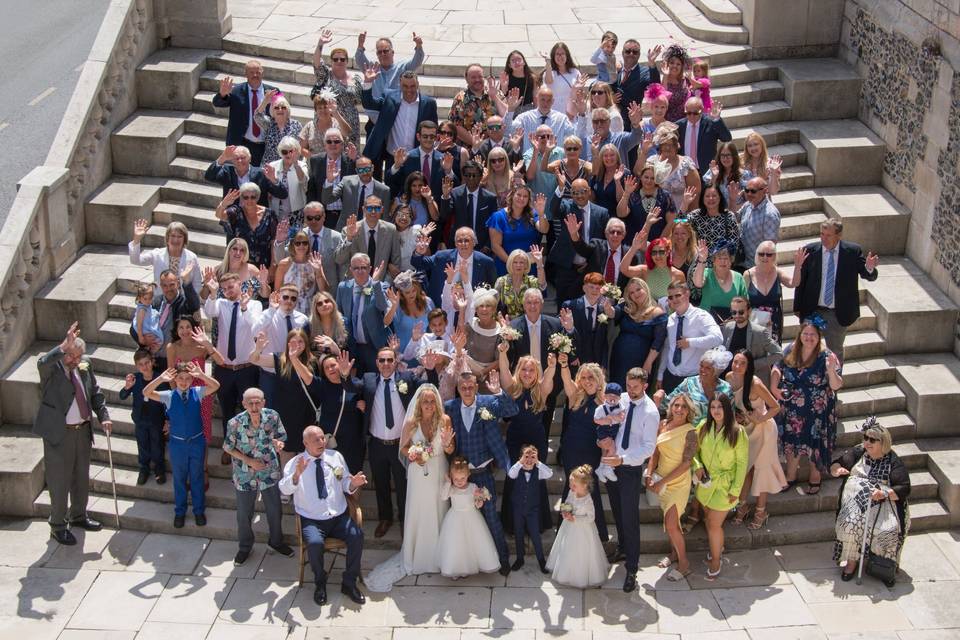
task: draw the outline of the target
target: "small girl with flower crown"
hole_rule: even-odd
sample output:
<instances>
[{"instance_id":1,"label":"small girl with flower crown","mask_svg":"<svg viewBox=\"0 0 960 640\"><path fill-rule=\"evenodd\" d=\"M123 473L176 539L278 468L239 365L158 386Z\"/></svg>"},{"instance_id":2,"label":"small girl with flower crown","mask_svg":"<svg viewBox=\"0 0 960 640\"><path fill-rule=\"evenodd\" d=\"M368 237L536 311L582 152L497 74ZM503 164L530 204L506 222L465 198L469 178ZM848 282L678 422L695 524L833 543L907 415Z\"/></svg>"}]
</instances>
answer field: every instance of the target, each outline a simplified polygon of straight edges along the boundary
<instances>
[{"instance_id":1,"label":"small girl with flower crown","mask_svg":"<svg viewBox=\"0 0 960 640\"><path fill-rule=\"evenodd\" d=\"M547 561L547 568L556 582L579 588L599 586L607 579L609 565L601 543L594 520L594 506L591 494L593 468L585 464L574 469L569 476L570 491L566 503L557 504L563 520Z\"/></svg>"},{"instance_id":2,"label":"small girl with flower crown","mask_svg":"<svg viewBox=\"0 0 960 640\"><path fill-rule=\"evenodd\" d=\"M480 510L485 502L491 499L489 491L469 481L470 470L468 460L458 455L450 462L449 479L441 490L441 499L451 499L451 507L443 518L437 549L439 565L441 574L454 579L480 573L490 573L500 570L500 562L495 544Z\"/></svg>"}]
</instances>

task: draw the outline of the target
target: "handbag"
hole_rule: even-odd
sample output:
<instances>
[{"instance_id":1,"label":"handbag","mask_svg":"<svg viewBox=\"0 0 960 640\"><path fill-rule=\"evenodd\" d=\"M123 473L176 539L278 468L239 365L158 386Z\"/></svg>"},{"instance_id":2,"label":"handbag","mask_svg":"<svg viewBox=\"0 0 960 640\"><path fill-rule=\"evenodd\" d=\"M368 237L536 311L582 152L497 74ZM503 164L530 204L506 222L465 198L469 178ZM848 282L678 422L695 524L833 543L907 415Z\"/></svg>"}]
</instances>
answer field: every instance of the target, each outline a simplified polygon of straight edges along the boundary
<instances>
[{"instance_id":1,"label":"handbag","mask_svg":"<svg viewBox=\"0 0 960 640\"><path fill-rule=\"evenodd\" d=\"M897 570L897 564L895 560L877 555L870 550L866 555L864 569L866 573L889 585L895 582ZM882 502L878 504L878 512L871 529L871 543L875 532L877 523L880 518L880 506ZM890 504L891 508L895 509L888 495L887 500Z\"/></svg>"},{"instance_id":2,"label":"handbag","mask_svg":"<svg viewBox=\"0 0 960 640\"><path fill-rule=\"evenodd\" d=\"M337 442L336 437L341 421L345 405L345 398L346 390L343 388L341 398L341 405L336 424L332 434L326 434L326 448L337 449ZM311 397L302 379L298 374L298 379L311 407L314 408L316 425L320 425L320 421L322 408L316 406Z\"/></svg>"}]
</instances>

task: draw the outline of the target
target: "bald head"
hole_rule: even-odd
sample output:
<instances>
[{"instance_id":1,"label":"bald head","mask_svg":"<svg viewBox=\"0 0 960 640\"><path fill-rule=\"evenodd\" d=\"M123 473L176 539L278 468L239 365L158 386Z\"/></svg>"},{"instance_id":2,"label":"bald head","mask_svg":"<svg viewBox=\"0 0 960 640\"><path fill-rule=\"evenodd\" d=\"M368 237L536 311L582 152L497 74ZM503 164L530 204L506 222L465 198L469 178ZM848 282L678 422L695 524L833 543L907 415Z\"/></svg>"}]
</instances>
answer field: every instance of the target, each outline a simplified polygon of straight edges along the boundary
<instances>
[{"instance_id":1,"label":"bald head","mask_svg":"<svg viewBox=\"0 0 960 640\"><path fill-rule=\"evenodd\" d=\"M695 123L699 121L703 111L703 103L700 97L690 97L685 103L685 111L688 122Z\"/></svg>"},{"instance_id":2,"label":"bald head","mask_svg":"<svg viewBox=\"0 0 960 640\"><path fill-rule=\"evenodd\" d=\"M570 191L573 201L580 207L584 207L589 202L589 198L591 191L589 185L585 179L577 179L572 182Z\"/></svg>"},{"instance_id":3,"label":"bald head","mask_svg":"<svg viewBox=\"0 0 960 640\"><path fill-rule=\"evenodd\" d=\"M316 458L321 456L325 449L325 435L323 431L319 426L312 425L305 428L303 432L303 440L306 452L310 455Z\"/></svg>"}]
</instances>

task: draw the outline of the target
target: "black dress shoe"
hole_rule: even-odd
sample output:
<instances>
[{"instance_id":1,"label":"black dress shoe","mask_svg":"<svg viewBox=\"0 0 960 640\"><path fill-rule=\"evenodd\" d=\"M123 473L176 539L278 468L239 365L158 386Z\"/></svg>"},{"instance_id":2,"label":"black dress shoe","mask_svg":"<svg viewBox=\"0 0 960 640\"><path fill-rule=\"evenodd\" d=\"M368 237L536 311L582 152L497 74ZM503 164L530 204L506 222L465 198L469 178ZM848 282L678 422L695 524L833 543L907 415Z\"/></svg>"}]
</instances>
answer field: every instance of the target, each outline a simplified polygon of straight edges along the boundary
<instances>
[{"instance_id":1,"label":"black dress shoe","mask_svg":"<svg viewBox=\"0 0 960 640\"><path fill-rule=\"evenodd\" d=\"M525 564L523 557L518 557L515 561L511 566L511 570L516 571L520 570Z\"/></svg>"},{"instance_id":2,"label":"black dress shoe","mask_svg":"<svg viewBox=\"0 0 960 640\"><path fill-rule=\"evenodd\" d=\"M63 545L71 546L77 543L75 536L67 529L60 529L58 530L51 530L51 537L59 543Z\"/></svg>"},{"instance_id":3,"label":"black dress shoe","mask_svg":"<svg viewBox=\"0 0 960 640\"><path fill-rule=\"evenodd\" d=\"M136 483L139 487L140 486L144 485L147 481L149 477L149 471L145 470L141 470L138 475Z\"/></svg>"},{"instance_id":4,"label":"black dress shoe","mask_svg":"<svg viewBox=\"0 0 960 640\"><path fill-rule=\"evenodd\" d=\"M242 566L250 556L250 551L239 550L235 556L234 561L234 566Z\"/></svg>"},{"instance_id":5,"label":"black dress shoe","mask_svg":"<svg viewBox=\"0 0 960 640\"><path fill-rule=\"evenodd\" d=\"M100 531L102 528L102 524L94 519L87 517L73 520L69 523L71 527L76 527L84 529L88 531Z\"/></svg>"},{"instance_id":6,"label":"black dress shoe","mask_svg":"<svg viewBox=\"0 0 960 640\"><path fill-rule=\"evenodd\" d=\"M317 585L314 592L313 599L315 603L319 606L321 606L327 603L326 585Z\"/></svg>"},{"instance_id":7,"label":"black dress shoe","mask_svg":"<svg viewBox=\"0 0 960 640\"><path fill-rule=\"evenodd\" d=\"M165 484L166 480L166 474L162 472L157 474L156 475L156 483L159 485Z\"/></svg>"},{"instance_id":8,"label":"black dress shoe","mask_svg":"<svg viewBox=\"0 0 960 640\"><path fill-rule=\"evenodd\" d=\"M541 573L544 574L549 574L550 572L548 568L547 569L547 564L546 560L542 559L539 559L538 562L540 569Z\"/></svg>"},{"instance_id":9,"label":"black dress shoe","mask_svg":"<svg viewBox=\"0 0 960 640\"><path fill-rule=\"evenodd\" d=\"M356 585L351 586L343 585L341 587L341 593L345 595L357 604L364 604L366 600L364 595Z\"/></svg>"},{"instance_id":10,"label":"black dress shoe","mask_svg":"<svg viewBox=\"0 0 960 640\"><path fill-rule=\"evenodd\" d=\"M636 575L632 573L627 573L623 586L623 592L629 593L635 590L637 586L637 580Z\"/></svg>"},{"instance_id":11,"label":"black dress shoe","mask_svg":"<svg viewBox=\"0 0 960 640\"><path fill-rule=\"evenodd\" d=\"M282 543L278 546L268 545L270 549L276 553L286 557L291 558L295 555L295 553L292 547L285 543Z\"/></svg>"},{"instance_id":12,"label":"black dress shoe","mask_svg":"<svg viewBox=\"0 0 960 640\"><path fill-rule=\"evenodd\" d=\"M841 574L841 580L845 582L849 582L849 581L853 580L856 574L856 571L854 571L849 573L843 572Z\"/></svg>"},{"instance_id":13,"label":"black dress shoe","mask_svg":"<svg viewBox=\"0 0 960 640\"><path fill-rule=\"evenodd\" d=\"M626 559L625 553L621 549L617 549L610 554L606 557L610 563L615 563L620 562Z\"/></svg>"},{"instance_id":14,"label":"black dress shoe","mask_svg":"<svg viewBox=\"0 0 960 640\"><path fill-rule=\"evenodd\" d=\"M207 525L207 520L205 514L195 514L195 521L196 525L201 527Z\"/></svg>"},{"instance_id":15,"label":"black dress shoe","mask_svg":"<svg viewBox=\"0 0 960 640\"><path fill-rule=\"evenodd\" d=\"M185 515L175 515L174 522L173 524L174 528L183 528L185 524Z\"/></svg>"},{"instance_id":16,"label":"black dress shoe","mask_svg":"<svg viewBox=\"0 0 960 640\"><path fill-rule=\"evenodd\" d=\"M506 564L502 564L500 569L499 570L499 574L505 577L506 577L510 574L511 570L511 569L510 565Z\"/></svg>"}]
</instances>

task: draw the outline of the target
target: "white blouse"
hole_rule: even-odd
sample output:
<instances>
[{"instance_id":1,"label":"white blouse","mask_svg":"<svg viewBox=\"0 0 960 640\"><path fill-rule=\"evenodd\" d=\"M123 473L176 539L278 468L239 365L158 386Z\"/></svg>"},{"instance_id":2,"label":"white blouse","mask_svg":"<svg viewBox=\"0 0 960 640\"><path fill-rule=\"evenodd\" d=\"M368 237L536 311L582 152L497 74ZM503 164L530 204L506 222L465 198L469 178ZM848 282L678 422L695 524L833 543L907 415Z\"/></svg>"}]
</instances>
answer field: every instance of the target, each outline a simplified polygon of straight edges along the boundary
<instances>
[{"instance_id":1,"label":"white blouse","mask_svg":"<svg viewBox=\"0 0 960 640\"><path fill-rule=\"evenodd\" d=\"M154 274L154 283L159 286L159 279L162 272L170 268L170 256L166 247L150 249L146 251L141 251L141 244L131 241L128 245L128 253L131 264L144 266L153 264ZM195 291L200 292L202 275L197 255L188 249L184 248L181 254L179 268L180 273L191 263L198 265L193 269L192 280Z\"/></svg>"}]
</instances>

